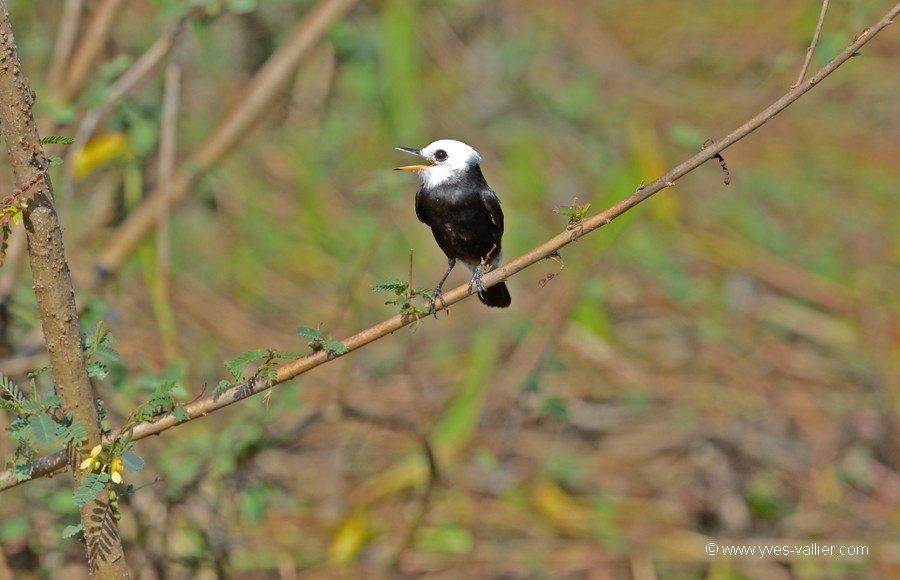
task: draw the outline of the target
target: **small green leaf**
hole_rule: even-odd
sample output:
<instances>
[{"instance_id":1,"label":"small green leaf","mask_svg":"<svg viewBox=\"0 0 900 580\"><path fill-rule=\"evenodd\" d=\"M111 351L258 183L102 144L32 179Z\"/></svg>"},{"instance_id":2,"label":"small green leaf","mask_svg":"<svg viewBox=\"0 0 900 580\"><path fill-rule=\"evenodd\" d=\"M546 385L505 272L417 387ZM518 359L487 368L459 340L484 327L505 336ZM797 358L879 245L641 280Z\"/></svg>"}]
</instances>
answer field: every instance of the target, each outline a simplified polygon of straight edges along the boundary
<instances>
[{"instance_id":1,"label":"small green leaf","mask_svg":"<svg viewBox=\"0 0 900 580\"><path fill-rule=\"evenodd\" d=\"M191 418L188 412L181 406L175 405L172 410L174 416L177 422L189 421Z\"/></svg>"},{"instance_id":2,"label":"small green leaf","mask_svg":"<svg viewBox=\"0 0 900 580\"><path fill-rule=\"evenodd\" d=\"M87 439L87 433L86 429L82 423L78 422L74 422L73 424L69 426L69 433L70 440L73 444L80 445Z\"/></svg>"},{"instance_id":3,"label":"small green leaf","mask_svg":"<svg viewBox=\"0 0 900 580\"><path fill-rule=\"evenodd\" d=\"M331 339L326 342L324 346L326 350L334 354L341 355L346 353L349 349L341 342L335 339Z\"/></svg>"},{"instance_id":4,"label":"small green leaf","mask_svg":"<svg viewBox=\"0 0 900 580\"><path fill-rule=\"evenodd\" d=\"M89 377L93 377L103 379L107 377L109 373L108 365L99 361L93 360L87 364L87 373Z\"/></svg>"},{"instance_id":5,"label":"small green leaf","mask_svg":"<svg viewBox=\"0 0 900 580\"><path fill-rule=\"evenodd\" d=\"M63 162L62 158L56 155L50 155L47 159L48 165L51 166L61 165Z\"/></svg>"},{"instance_id":6,"label":"small green leaf","mask_svg":"<svg viewBox=\"0 0 900 580\"><path fill-rule=\"evenodd\" d=\"M233 359L225 362L226 369L236 380L240 380L242 377L242 371L250 362L267 357L268 351L261 349L253 349L245 352Z\"/></svg>"},{"instance_id":7,"label":"small green leaf","mask_svg":"<svg viewBox=\"0 0 900 580\"><path fill-rule=\"evenodd\" d=\"M39 141L40 145L53 144L63 144L68 145L73 144L74 140L71 137L55 135L42 137Z\"/></svg>"},{"instance_id":8,"label":"small green leaf","mask_svg":"<svg viewBox=\"0 0 900 580\"><path fill-rule=\"evenodd\" d=\"M277 368L271 364L269 365L264 365L259 368L257 372L263 378L269 380L273 380L277 379Z\"/></svg>"},{"instance_id":9,"label":"small green leaf","mask_svg":"<svg viewBox=\"0 0 900 580\"><path fill-rule=\"evenodd\" d=\"M109 481L110 475L104 471L99 473L90 473L85 476L80 486L73 494L73 500L76 506L84 505L94 500L104 488Z\"/></svg>"},{"instance_id":10,"label":"small green leaf","mask_svg":"<svg viewBox=\"0 0 900 580\"><path fill-rule=\"evenodd\" d=\"M23 459L21 459L16 461L13 467L13 471L15 479L20 482L31 478L33 467L33 463Z\"/></svg>"},{"instance_id":11,"label":"small green leaf","mask_svg":"<svg viewBox=\"0 0 900 580\"><path fill-rule=\"evenodd\" d=\"M56 436L65 442L78 446L82 444L87 437L86 430L82 424L77 422L69 426L57 423L57 429Z\"/></svg>"},{"instance_id":12,"label":"small green leaf","mask_svg":"<svg viewBox=\"0 0 900 580\"><path fill-rule=\"evenodd\" d=\"M569 409L565 401L557 397L548 397L543 404L543 412L548 415L558 419L567 420L569 419Z\"/></svg>"},{"instance_id":13,"label":"small green leaf","mask_svg":"<svg viewBox=\"0 0 900 580\"><path fill-rule=\"evenodd\" d=\"M313 327L301 326L296 329L296 334L301 337L309 340L318 342L324 340L319 329Z\"/></svg>"},{"instance_id":14,"label":"small green leaf","mask_svg":"<svg viewBox=\"0 0 900 580\"><path fill-rule=\"evenodd\" d=\"M101 356L112 362L118 362L120 359L120 355L117 350L116 350L107 344L100 343L102 344L97 345L95 350L96 354ZM103 338L112 337L108 332Z\"/></svg>"},{"instance_id":15,"label":"small green leaf","mask_svg":"<svg viewBox=\"0 0 900 580\"><path fill-rule=\"evenodd\" d=\"M62 405L62 398L55 394L51 394L44 397L44 404L49 411L60 409Z\"/></svg>"},{"instance_id":16,"label":"small green leaf","mask_svg":"<svg viewBox=\"0 0 900 580\"><path fill-rule=\"evenodd\" d=\"M586 216L591 204L589 203L581 205L577 205L577 199L575 199L572 206L558 206L554 211L559 214L569 218L569 227L575 226L581 222Z\"/></svg>"},{"instance_id":17,"label":"small green leaf","mask_svg":"<svg viewBox=\"0 0 900 580\"><path fill-rule=\"evenodd\" d=\"M56 440L57 430L57 424L49 414L41 412L37 414L31 415L28 420L30 426L34 434L36 442L40 444L46 444Z\"/></svg>"},{"instance_id":18,"label":"small green leaf","mask_svg":"<svg viewBox=\"0 0 900 580\"><path fill-rule=\"evenodd\" d=\"M384 279L372 284L371 289L375 291L385 291L394 292L398 294L404 294L408 288L408 284L399 279L394 278L390 279Z\"/></svg>"},{"instance_id":19,"label":"small green leaf","mask_svg":"<svg viewBox=\"0 0 900 580\"><path fill-rule=\"evenodd\" d=\"M83 528L81 523L77 525L69 525L65 527L62 533L62 537L65 539L69 539L73 537L82 532Z\"/></svg>"},{"instance_id":20,"label":"small green leaf","mask_svg":"<svg viewBox=\"0 0 900 580\"><path fill-rule=\"evenodd\" d=\"M9 378L0 373L0 388L7 397L0 396L0 408L4 408L12 412L19 414L23 414L23 410L27 400L25 396Z\"/></svg>"},{"instance_id":21,"label":"small green leaf","mask_svg":"<svg viewBox=\"0 0 900 580\"><path fill-rule=\"evenodd\" d=\"M174 400L170 393L178 387L177 381L165 381L159 385L151 395L148 400L133 411L132 418L137 421L149 420L163 413L170 407L174 405Z\"/></svg>"},{"instance_id":22,"label":"small green leaf","mask_svg":"<svg viewBox=\"0 0 900 580\"><path fill-rule=\"evenodd\" d=\"M32 433L28 419L28 416L21 416L21 415L13 419L6 431L15 439L20 439L24 437L29 437Z\"/></svg>"},{"instance_id":23,"label":"small green leaf","mask_svg":"<svg viewBox=\"0 0 900 580\"><path fill-rule=\"evenodd\" d=\"M217 394L235 385L231 382L224 379L221 379L218 384L213 391L213 394Z\"/></svg>"}]
</instances>

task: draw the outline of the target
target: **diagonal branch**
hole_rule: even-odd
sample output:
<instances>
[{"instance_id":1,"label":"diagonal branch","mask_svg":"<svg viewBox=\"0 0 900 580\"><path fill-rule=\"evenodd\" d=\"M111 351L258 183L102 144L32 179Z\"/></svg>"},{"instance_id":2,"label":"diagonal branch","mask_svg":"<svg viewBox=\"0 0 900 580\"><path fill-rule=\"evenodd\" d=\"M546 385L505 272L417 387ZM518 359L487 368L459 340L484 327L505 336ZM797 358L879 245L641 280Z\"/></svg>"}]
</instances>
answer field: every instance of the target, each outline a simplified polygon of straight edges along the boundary
<instances>
[{"instance_id":1,"label":"diagonal branch","mask_svg":"<svg viewBox=\"0 0 900 580\"><path fill-rule=\"evenodd\" d=\"M581 237L605 225L659 191L671 186L679 179L754 131L781 112L847 61L858 54L859 49L890 24L900 12L900 2L871 27L867 28L847 47L803 84L790 90L758 114L719 140L709 143L699 152L651 183L641 187L609 208L582 222L576 231L565 230L539 246L485 275L483 281L486 287L498 284L528 267L557 254L559 250ZM334 354L322 350L280 367L273 382L252 379L219 394L203 397L183 406L191 420L203 416L294 378L335 358ZM392 333L428 315L399 314L345 339L342 344L351 352ZM138 440L167 430L178 424L174 414L169 413L152 422L141 423L133 427L133 439ZM33 467L33 477L45 476L65 467L65 456L60 452L40 458ZM470 295L466 284L445 293L444 298L447 306L457 303ZM10 472L0 473L0 491L18 485Z\"/></svg>"}]
</instances>

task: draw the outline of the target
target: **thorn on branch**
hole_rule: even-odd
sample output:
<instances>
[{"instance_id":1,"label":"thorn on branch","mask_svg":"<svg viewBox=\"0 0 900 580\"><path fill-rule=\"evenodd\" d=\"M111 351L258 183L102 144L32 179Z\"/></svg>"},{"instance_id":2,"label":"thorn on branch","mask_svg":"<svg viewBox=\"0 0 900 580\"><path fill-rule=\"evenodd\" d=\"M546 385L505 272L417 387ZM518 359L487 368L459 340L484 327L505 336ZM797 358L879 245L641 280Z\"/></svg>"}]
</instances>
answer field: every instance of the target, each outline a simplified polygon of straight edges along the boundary
<instances>
[{"instance_id":1,"label":"thorn on branch","mask_svg":"<svg viewBox=\"0 0 900 580\"><path fill-rule=\"evenodd\" d=\"M561 255L556 251L547 256L547 259L553 260L559 264L559 272L564 268L564 262ZM541 288L545 287L546 285L558 275L558 273L550 272L544 277L539 280L538 283Z\"/></svg>"},{"instance_id":2,"label":"thorn on branch","mask_svg":"<svg viewBox=\"0 0 900 580\"><path fill-rule=\"evenodd\" d=\"M485 268L489 267L488 261L489 261L491 257L497 249L497 244L493 244L492 247L486 256L481 259L481 267ZM489 270L485 270L486 273Z\"/></svg>"},{"instance_id":3,"label":"thorn on branch","mask_svg":"<svg viewBox=\"0 0 900 580\"><path fill-rule=\"evenodd\" d=\"M730 184L731 178L729 169L728 169L724 158L720 152L715 154L712 158L717 160L724 174L724 183L726 186ZM703 150L707 148L715 142L711 139L706 140L700 149ZM812 82L812 79L809 81Z\"/></svg>"},{"instance_id":4,"label":"thorn on branch","mask_svg":"<svg viewBox=\"0 0 900 580\"><path fill-rule=\"evenodd\" d=\"M723 171L724 175L724 183L726 186L730 184L731 178L730 174L723 156L719 152L713 157L718 160L719 164Z\"/></svg>"}]
</instances>

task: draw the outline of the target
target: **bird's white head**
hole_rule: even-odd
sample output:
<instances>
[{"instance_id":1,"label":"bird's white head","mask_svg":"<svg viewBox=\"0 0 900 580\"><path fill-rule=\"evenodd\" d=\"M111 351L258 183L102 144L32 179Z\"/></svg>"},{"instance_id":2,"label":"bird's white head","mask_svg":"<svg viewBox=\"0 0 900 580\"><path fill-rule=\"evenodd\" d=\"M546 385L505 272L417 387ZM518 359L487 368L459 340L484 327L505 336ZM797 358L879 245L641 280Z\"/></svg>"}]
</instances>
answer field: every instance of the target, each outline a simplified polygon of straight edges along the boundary
<instances>
[{"instance_id":1,"label":"bird's white head","mask_svg":"<svg viewBox=\"0 0 900 580\"><path fill-rule=\"evenodd\" d=\"M425 187L429 188L458 180L470 168L480 163L481 157L475 149L466 144L455 140L443 139L434 142L419 150L402 147L396 149L420 156L425 160L424 164L413 165L395 168L399 170L414 170L419 172L420 179Z\"/></svg>"}]
</instances>

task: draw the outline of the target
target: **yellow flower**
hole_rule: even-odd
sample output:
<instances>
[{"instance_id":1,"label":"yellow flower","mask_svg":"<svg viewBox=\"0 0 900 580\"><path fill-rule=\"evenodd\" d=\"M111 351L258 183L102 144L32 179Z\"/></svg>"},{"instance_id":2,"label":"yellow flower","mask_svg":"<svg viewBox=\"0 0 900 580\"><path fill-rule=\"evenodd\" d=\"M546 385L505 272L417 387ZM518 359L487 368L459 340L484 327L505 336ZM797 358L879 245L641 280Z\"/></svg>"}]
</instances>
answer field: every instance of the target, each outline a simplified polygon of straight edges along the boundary
<instances>
[{"instance_id":1,"label":"yellow flower","mask_svg":"<svg viewBox=\"0 0 900 580\"><path fill-rule=\"evenodd\" d=\"M91 451L89 457L84 460L80 465L80 469L83 471L94 471L100 467L101 463L98 458L99 455L102 451L102 445L96 445Z\"/></svg>"},{"instance_id":2,"label":"yellow flower","mask_svg":"<svg viewBox=\"0 0 900 580\"><path fill-rule=\"evenodd\" d=\"M116 457L112 459L111 467L111 478L113 482L117 484L121 484L123 480L122 472L124 471L124 463L120 457Z\"/></svg>"}]
</instances>

